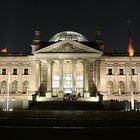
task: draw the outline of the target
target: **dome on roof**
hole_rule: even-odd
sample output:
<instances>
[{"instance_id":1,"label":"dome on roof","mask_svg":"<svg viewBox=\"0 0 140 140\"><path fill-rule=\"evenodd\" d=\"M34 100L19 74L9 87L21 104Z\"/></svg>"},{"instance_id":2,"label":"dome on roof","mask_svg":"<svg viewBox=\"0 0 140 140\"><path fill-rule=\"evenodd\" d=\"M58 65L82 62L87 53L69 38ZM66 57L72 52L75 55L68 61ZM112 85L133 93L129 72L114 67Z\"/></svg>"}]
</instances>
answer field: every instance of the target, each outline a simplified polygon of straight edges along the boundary
<instances>
[{"instance_id":1,"label":"dome on roof","mask_svg":"<svg viewBox=\"0 0 140 140\"><path fill-rule=\"evenodd\" d=\"M68 40L68 39L80 42L83 42L88 41L84 36L79 33L71 31L66 31L58 33L52 37L49 41L51 42L55 42L64 40Z\"/></svg>"}]
</instances>

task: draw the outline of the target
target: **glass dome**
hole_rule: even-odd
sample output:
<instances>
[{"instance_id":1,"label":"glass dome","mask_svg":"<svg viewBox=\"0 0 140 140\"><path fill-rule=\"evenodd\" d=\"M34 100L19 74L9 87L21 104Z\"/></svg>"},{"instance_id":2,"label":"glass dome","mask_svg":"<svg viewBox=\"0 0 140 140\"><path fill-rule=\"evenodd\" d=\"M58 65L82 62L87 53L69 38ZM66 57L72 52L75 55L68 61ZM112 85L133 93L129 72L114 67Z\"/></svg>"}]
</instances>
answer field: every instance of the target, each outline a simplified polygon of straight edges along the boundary
<instances>
[{"instance_id":1,"label":"glass dome","mask_svg":"<svg viewBox=\"0 0 140 140\"><path fill-rule=\"evenodd\" d=\"M51 42L55 42L64 40L68 40L68 39L80 42L83 42L88 41L84 36L79 33L71 31L66 31L58 33L52 37L49 41Z\"/></svg>"}]
</instances>

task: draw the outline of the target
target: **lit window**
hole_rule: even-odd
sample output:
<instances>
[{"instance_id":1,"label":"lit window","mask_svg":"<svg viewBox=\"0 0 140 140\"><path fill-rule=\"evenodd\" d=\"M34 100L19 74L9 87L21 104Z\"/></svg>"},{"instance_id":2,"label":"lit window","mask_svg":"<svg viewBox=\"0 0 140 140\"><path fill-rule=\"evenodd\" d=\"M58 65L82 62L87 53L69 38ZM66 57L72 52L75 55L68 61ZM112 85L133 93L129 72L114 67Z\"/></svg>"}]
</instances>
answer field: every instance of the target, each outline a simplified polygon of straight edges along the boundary
<instances>
[{"instance_id":1,"label":"lit window","mask_svg":"<svg viewBox=\"0 0 140 140\"><path fill-rule=\"evenodd\" d=\"M53 75L52 80L53 80L52 83L52 87L55 88L59 88L59 84L60 76L58 75Z\"/></svg>"},{"instance_id":2,"label":"lit window","mask_svg":"<svg viewBox=\"0 0 140 140\"><path fill-rule=\"evenodd\" d=\"M17 75L17 68L14 68L13 71L13 75Z\"/></svg>"},{"instance_id":3,"label":"lit window","mask_svg":"<svg viewBox=\"0 0 140 140\"><path fill-rule=\"evenodd\" d=\"M65 74L65 75L64 79L70 81L68 80L72 80L72 75L70 74Z\"/></svg>"},{"instance_id":4,"label":"lit window","mask_svg":"<svg viewBox=\"0 0 140 140\"><path fill-rule=\"evenodd\" d=\"M60 76L59 75L55 75L51 78L54 80L59 80L60 78Z\"/></svg>"},{"instance_id":5,"label":"lit window","mask_svg":"<svg viewBox=\"0 0 140 140\"><path fill-rule=\"evenodd\" d=\"M6 81L2 81L1 84L1 85L0 89L2 94L5 94L7 91L7 82Z\"/></svg>"},{"instance_id":6,"label":"lit window","mask_svg":"<svg viewBox=\"0 0 140 140\"><path fill-rule=\"evenodd\" d=\"M24 75L28 75L28 68L25 68L24 71Z\"/></svg>"},{"instance_id":7,"label":"lit window","mask_svg":"<svg viewBox=\"0 0 140 140\"><path fill-rule=\"evenodd\" d=\"M112 75L112 69L110 67L108 70L108 75Z\"/></svg>"},{"instance_id":8,"label":"lit window","mask_svg":"<svg viewBox=\"0 0 140 140\"><path fill-rule=\"evenodd\" d=\"M121 75L125 74L123 72L123 69L119 69L119 74Z\"/></svg>"},{"instance_id":9,"label":"lit window","mask_svg":"<svg viewBox=\"0 0 140 140\"><path fill-rule=\"evenodd\" d=\"M6 75L6 68L3 68L2 71L2 75Z\"/></svg>"},{"instance_id":10,"label":"lit window","mask_svg":"<svg viewBox=\"0 0 140 140\"><path fill-rule=\"evenodd\" d=\"M13 81L12 84L12 92L14 95L17 91L17 83L18 85L17 81Z\"/></svg>"},{"instance_id":11,"label":"lit window","mask_svg":"<svg viewBox=\"0 0 140 140\"><path fill-rule=\"evenodd\" d=\"M23 84L23 93L21 94L25 94L28 93L29 87L29 82L28 81L24 81Z\"/></svg>"}]
</instances>

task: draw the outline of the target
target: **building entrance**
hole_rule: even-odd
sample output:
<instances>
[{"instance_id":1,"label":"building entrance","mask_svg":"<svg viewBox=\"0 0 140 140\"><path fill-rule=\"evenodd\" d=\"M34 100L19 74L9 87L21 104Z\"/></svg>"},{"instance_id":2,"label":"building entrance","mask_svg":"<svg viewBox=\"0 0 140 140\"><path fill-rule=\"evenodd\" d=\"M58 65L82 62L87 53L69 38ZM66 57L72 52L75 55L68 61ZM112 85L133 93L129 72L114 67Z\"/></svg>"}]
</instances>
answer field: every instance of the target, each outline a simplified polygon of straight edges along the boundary
<instances>
[{"instance_id":1,"label":"building entrance","mask_svg":"<svg viewBox=\"0 0 140 140\"><path fill-rule=\"evenodd\" d=\"M60 61L55 61L53 62L52 71L52 96L58 96L59 92L61 91L65 94L70 93L68 94L72 94L74 92L78 94L79 92L82 96L83 92L84 77L83 70L83 63L80 61L64 60L63 63L58 62Z\"/></svg>"}]
</instances>

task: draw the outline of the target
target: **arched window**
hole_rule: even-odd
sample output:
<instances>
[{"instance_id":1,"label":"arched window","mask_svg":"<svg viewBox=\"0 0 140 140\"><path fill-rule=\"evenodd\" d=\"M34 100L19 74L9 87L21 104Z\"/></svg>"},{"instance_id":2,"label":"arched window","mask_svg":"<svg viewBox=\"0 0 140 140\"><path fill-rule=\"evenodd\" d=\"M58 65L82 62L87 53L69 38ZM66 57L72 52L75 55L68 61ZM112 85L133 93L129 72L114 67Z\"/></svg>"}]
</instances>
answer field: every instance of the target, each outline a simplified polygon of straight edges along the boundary
<instances>
[{"instance_id":1,"label":"arched window","mask_svg":"<svg viewBox=\"0 0 140 140\"><path fill-rule=\"evenodd\" d=\"M119 81L119 85L118 90L119 90L119 94L124 94L125 92L125 83L123 81Z\"/></svg>"},{"instance_id":2,"label":"arched window","mask_svg":"<svg viewBox=\"0 0 140 140\"><path fill-rule=\"evenodd\" d=\"M17 91L17 81L13 81L12 84L12 93L14 93L14 95Z\"/></svg>"},{"instance_id":3,"label":"arched window","mask_svg":"<svg viewBox=\"0 0 140 140\"><path fill-rule=\"evenodd\" d=\"M1 84L1 93L3 94L7 92L7 82L6 81L2 81Z\"/></svg>"},{"instance_id":4,"label":"arched window","mask_svg":"<svg viewBox=\"0 0 140 140\"><path fill-rule=\"evenodd\" d=\"M114 91L114 85L112 81L108 81L107 84L107 91L108 95L112 94Z\"/></svg>"},{"instance_id":5,"label":"arched window","mask_svg":"<svg viewBox=\"0 0 140 140\"><path fill-rule=\"evenodd\" d=\"M24 81L23 84L23 94L29 93L28 92L29 86L29 82L28 81Z\"/></svg>"}]
</instances>

